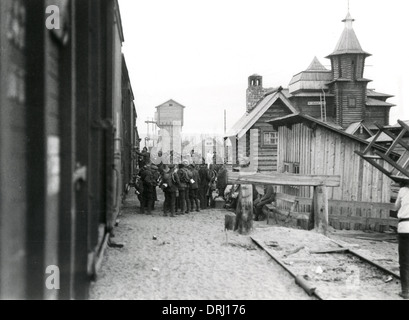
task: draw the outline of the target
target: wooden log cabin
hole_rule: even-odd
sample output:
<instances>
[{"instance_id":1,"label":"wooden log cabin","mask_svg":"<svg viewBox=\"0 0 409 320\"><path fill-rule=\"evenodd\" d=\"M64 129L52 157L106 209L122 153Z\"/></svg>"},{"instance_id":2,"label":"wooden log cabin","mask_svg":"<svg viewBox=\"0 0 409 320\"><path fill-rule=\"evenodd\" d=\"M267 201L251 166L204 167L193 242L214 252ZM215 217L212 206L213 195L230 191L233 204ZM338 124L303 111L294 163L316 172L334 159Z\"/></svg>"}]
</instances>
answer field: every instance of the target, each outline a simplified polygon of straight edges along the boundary
<instances>
[{"instance_id":1,"label":"wooden log cabin","mask_svg":"<svg viewBox=\"0 0 409 320\"><path fill-rule=\"evenodd\" d=\"M232 145L232 151L233 165L239 164L240 158L250 157L250 162L256 171L276 171L277 162L277 134L267 122L269 119L297 113L297 111L292 105L283 92L281 87L271 90L265 94L263 99L259 100L255 105L248 104L247 112L231 129L226 135L225 139L230 138ZM250 91L259 91L260 82L256 81L258 76L249 76Z\"/></svg>"},{"instance_id":2,"label":"wooden log cabin","mask_svg":"<svg viewBox=\"0 0 409 320\"><path fill-rule=\"evenodd\" d=\"M277 133L266 125L266 121L292 114L302 113L319 120L347 133L365 139L370 139L378 129L374 123L386 126L389 122L389 111L394 105L385 101L393 95L376 92L366 87L371 80L364 78L365 60L370 54L363 50L352 26L353 20L349 12L344 20L345 26L340 38L333 52L326 57L331 60L331 70L326 69L315 57L307 69L294 75L289 84L288 88L279 87L278 89L264 88L261 75L251 75L248 80L247 99L246 103L247 109L246 114L241 118L224 137L231 139L233 164L243 157L248 157L256 169L260 171L277 171Z\"/></svg>"}]
</instances>

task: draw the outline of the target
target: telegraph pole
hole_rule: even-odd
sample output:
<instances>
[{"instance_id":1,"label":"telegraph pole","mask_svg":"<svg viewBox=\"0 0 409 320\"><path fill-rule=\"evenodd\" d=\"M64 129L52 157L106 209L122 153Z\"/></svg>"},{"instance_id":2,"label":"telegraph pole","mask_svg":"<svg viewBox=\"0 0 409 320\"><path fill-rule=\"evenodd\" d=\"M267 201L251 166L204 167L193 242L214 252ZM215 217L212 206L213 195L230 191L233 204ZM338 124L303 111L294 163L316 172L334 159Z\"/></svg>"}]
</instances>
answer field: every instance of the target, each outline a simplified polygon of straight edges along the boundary
<instances>
[{"instance_id":1,"label":"telegraph pole","mask_svg":"<svg viewBox=\"0 0 409 320\"><path fill-rule=\"evenodd\" d=\"M149 148L148 147L150 146L146 146L146 141L149 140L150 140L150 135L149 124L150 124L156 125L157 123L157 122L152 120L148 120L144 122L147 124L147 136L145 140L145 147ZM153 130L152 130L154 134L155 127L153 125Z\"/></svg>"},{"instance_id":2,"label":"telegraph pole","mask_svg":"<svg viewBox=\"0 0 409 320\"><path fill-rule=\"evenodd\" d=\"M224 163L227 164L228 160L228 155L226 141L225 134L226 136L226 109L224 109L224 135L223 140L224 156Z\"/></svg>"}]
</instances>

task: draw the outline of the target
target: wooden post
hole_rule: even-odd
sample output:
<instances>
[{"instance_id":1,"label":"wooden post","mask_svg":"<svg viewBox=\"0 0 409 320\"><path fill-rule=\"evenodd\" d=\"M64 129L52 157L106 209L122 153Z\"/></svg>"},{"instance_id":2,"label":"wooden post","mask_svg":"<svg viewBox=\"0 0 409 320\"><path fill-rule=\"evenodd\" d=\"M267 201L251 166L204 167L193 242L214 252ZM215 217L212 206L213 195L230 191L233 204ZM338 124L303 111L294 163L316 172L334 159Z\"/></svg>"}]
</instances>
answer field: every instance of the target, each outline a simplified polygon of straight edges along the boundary
<instances>
[{"instance_id":1,"label":"wooden post","mask_svg":"<svg viewBox=\"0 0 409 320\"><path fill-rule=\"evenodd\" d=\"M327 190L325 186L315 186L314 189L313 199L314 225L315 230L326 235L328 228L328 203Z\"/></svg>"},{"instance_id":2,"label":"wooden post","mask_svg":"<svg viewBox=\"0 0 409 320\"><path fill-rule=\"evenodd\" d=\"M240 186L239 197L236 210L236 219L235 226L234 230L238 230L239 234L246 234L250 232L252 228L253 220L253 192L251 184L245 184Z\"/></svg>"},{"instance_id":3,"label":"wooden post","mask_svg":"<svg viewBox=\"0 0 409 320\"><path fill-rule=\"evenodd\" d=\"M233 230L235 226L236 221L236 217L235 214L231 213L227 213L226 215L225 213L225 230Z\"/></svg>"}]
</instances>

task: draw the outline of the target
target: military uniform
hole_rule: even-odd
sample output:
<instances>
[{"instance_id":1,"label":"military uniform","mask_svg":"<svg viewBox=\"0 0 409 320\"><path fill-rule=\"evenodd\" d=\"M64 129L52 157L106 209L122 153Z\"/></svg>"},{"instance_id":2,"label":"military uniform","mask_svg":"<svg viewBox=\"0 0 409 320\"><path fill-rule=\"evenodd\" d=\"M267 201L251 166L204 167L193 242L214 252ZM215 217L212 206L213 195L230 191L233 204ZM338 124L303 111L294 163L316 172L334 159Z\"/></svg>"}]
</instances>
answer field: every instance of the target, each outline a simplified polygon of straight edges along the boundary
<instances>
[{"instance_id":1,"label":"military uniform","mask_svg":"<svg viewBox=\"0 0 409 320\"><path fill-rule=\"evenodd\" d=\"M170 216L173 217L175 216L175 205L176 191L175 186L172 180L172 175L173 171L174 170L170 171L167 169L165 169L162 174L162 176L161 187L163 191L165 196L165 200L163 206L163 212L164 216L167 216L167 214L170 210Z\"/></svg>"},{"instance_id":2,"label":"military uniform","mask_svg":"<svg viewBox=\"0 0 409 320\"><path fill-rule=\"evenodd\" d=\"M147 208L147 214L151 214L152 206L153 206L154 194L154 185L156 185L153 174L151 168L147 167L141 174L141 178L143 183L143 189L141 205L141 213L145 213L145 208Z\"/></svg>"},{"instance_id":3,"label":"military uniform","mask_svg":"<svg viewBox=\"0 0 409 320\"><path fill-rule=\"evenodd\" d=\"M189 174L187 169L186 169L184 164L180 164L179 166L179 170L177 172L179 179L180 182L178 186L179 196L179 200L180 204L181 214L190 212L189 189Z\"/></svg>"},{"instance_id":4,"label":"military uniform","mask_svg":"<svg viewBox=\"0 0 409 320\"><path fill-rule=\"evenodd\" d=\"M193 183L190 183L189 190L189 196L191 208L191 212L192 211L194 210L194 206L196 203L196 211L199 212L200 210L198 196L198 192L200 180L199 174L197 170L196 170L194 166L192 166L190 171L192 176L192 179Z\"/></svg>"},{"instance_id":5,"label":"military uniform","mask_svg":"<svg viewBox=\"0 0 409 320\"><path fill-rule=\"evenodd\" d=\"M199 183L199 187L198 191L199 195L201 209L207 209L207 194L209 186L210 178L208 169L206 165L202 165L199 170L199 179L200 177Z\"/></svg>"}]
</instances>

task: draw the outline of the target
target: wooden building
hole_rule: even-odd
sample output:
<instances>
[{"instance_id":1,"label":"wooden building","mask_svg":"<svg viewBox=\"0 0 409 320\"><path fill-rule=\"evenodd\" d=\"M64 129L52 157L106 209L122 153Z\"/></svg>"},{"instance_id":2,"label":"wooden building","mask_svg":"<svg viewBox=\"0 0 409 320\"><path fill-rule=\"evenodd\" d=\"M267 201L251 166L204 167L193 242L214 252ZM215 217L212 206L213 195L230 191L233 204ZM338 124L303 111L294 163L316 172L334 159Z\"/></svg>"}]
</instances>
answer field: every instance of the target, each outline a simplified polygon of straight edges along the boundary
<instances>
[{"instance_id":1,"label":"wooden building","mask_svg":"<svg viewBox=\"0 0 409 320\"><path fill-rule=\"evenodd\" d=\"M166 102L156 107L155 118L156 124L160 129L160 144L159 148L162 152L166 159L164 161L167 163L180 163L181 159L180 155L182 154L182 129L184 122L184 112L185 106L171 99ZM170 151L172 151L172 156L170 155Z\"/></svg>"},{"instance_id":2,"label":"wooden building","mask_svg":"<svg viewBox=\"0 0 409 320\"><path fill-rule=\"evenodd\" d=\"M327 56L331 63L331 70L327 70L315 57L306 70L295 75L289 83L289 99L299 111L325 122L332 122L346 130L351 131L362 123L368 130L378 130L372 125L376 122L382 125L388 124L390 108L394 105L385 101L393 95L376 92L366 87L371 80L364 78L365 64L365 59L371 55L363 50L352 26L353 20L349 12L344 20L345 26L343 31L333 52ZM357 135L362 135L361 129Z\"/></svg>"},{"instance_id":3,"label":"wooden building","mask_svg":"<svg viewBox=\"0 0 409 320\"><path fill-rule=\"evenodd\" d=\"M249 158L250 163L256 171L276 171L277 162L277 134L267 122L268 120L291 114L297 113L297 110L292 106L281 87L276 89L271 89L268 93L264 94L262 99L257 103L248 109L248 112L240 118L236 124L226 133L225 139L229 138L231 140L232 148L233 165L239 164L242 158ZM258 85L259 82L249 81L251 85Z\"/></svg>"},{"instance_id":4,"label":"wooden building","mask_svg":"<svg viewBox=\"0 0 409 320\"><path fill-rule=\"evenodd\" d=\"M366 87L371 80L364 78L365 60L370 54L363 51L352 26L353 20L349 12L344 20L345 27L337 44L334 51L326 57L331 60L331 70L326 69L315 56L307 69L294 75L287 88L279 88L284 97L281 101L285 101L285 108L269 106L267 109L263 108L277 89L263 88L262 76L258 75L249 76L246 94L246 113L232 128L225 137L232 139L232 146L239 146L234 151L244 157L253 158L254 167L262 171L277 171L276 133L265 125L266 118L277 118L293 113L303 113L348 133L366 139L372 137L377 130L375 122L381 125L389 125L389 111L394 105L385 101L393 95L380 93ZM258 129L260 133L254 133L253 154L249 153L249 148L240 148L242 136L246 135L246 141L250 142L250 129ZM264 114L259 113L260 105L263 111L269 111ZM241 156L233 155L237 159Z\"/></svg>"},{"instance_id":5,"label":"wooden building","mask_svg":"<svg viewBox=\"0 0 409 320\"><path fill-rule=\"evenodd\" d=\"M338 175L342 178L340 187L328 188L329 210L330 223L336 228L341 228L348 224L348 228L355 229L354 222L360 229L375 228L375 224L389 227L390 219L389 213L391 196L391 180L356 154L355 151L363 151L369 144L366 140L362 139L312 117L300 113L268 121L278 131L278 172L310 175ZM287 186L278 191L283 193L300 197L308 203L308 199L312 198L312 190L308 187L295 187ZM383 166L388 167L388 164L381 161ZM375 149L384 150L379 145Z\"/></svg>"}]
</instances>

